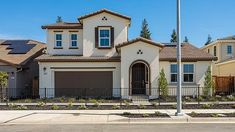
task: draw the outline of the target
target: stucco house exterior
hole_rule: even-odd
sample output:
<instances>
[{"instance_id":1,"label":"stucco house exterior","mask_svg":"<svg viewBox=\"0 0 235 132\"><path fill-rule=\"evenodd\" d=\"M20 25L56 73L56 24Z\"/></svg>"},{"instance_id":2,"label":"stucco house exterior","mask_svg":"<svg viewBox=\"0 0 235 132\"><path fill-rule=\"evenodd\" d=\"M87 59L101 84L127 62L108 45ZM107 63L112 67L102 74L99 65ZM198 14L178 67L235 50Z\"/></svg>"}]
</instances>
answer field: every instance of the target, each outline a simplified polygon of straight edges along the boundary
<instances>
[{"instance_id":1,"label":"stucco house exterior","mask_svg":"<svg viewBox=\"0 0 235 132\"><path fill-rule=\"evenodd\" d=\"M210 54L215 56L219 59L216 61L214 61L213 66L212 74L215 76L235 76L235 40L235 36L229 36L227 37L218 39L207 45L206 45L200 49L204 50L206 52L210 53Z\"/></svg>"},{"instance_id":2,"label":"stucco house exterior","mask_svg":"<svg viewBox=\"0 0 235 132\"><path fill-rule=\"evenodd\" d=\"M107 96L118 97L131 99L135 95L142 95L146 96L150 99L158 97L158 83L159 73L161 69L164 69L169 86L176 88L177 77L176 76L177 69L176 62L176 44L165 44L140 37L132 40L128 40L128 29L131 23L131 18L105 9L103 9L98 11L78 18L78 22L74 23L62 22L42 26L42 29L45 29L47 33L47 53L37 58L39 64L40 86L40 97L79 96L87 95L101 97ZM198 84L203 85L204 75L207 69L215 59L217 58L199 49L188 43L182 43L182 58L183 64L182 71L184 71L183 75L184 87L197 87ZM196 91L189 91L190 95L195 94Z\"/></svg>"},{"instance_id":3,"label":"stucco house exterior","mask_svg":"<svg viewBox=\"0 0 235 132\"><path fill-rule=\"evenodd\" d=\"M39 41L29 40L0 40L0 71L6 72L8 74L8 78L7 89L0 89L1 96L7 96L11 98L16 98L27 97L38 96L38 91L37 93L33 93L33 88L38 88L38 86L33 86L33 80L39 77L39 66L37 62L33 60L39 56L43 54L43 51L46 47L45 43L37 42ZM39 89L35 89L36 92Z\"/></svg>"}]
</instances>

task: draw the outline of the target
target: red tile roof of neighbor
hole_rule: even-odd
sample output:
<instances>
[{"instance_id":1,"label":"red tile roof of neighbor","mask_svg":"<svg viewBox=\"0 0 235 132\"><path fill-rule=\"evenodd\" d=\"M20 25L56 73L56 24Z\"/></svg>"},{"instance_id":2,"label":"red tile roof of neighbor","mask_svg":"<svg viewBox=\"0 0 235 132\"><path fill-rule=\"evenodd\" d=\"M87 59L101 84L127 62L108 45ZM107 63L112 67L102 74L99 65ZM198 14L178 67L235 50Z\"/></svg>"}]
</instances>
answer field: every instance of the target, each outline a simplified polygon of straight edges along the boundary
<instances>
[{"instance_id":1,"label":"red tile roof of neighbor","mask_svg":"<svg viewBox=\"0 0 235 132\"><path fill-rule=\"evenodd\" d=\"M36 57L42 53L42 52L46 47L46 45L44 43L32 40L1 40L0 43L0 62L1 62L15 66L18 66L26 64L31 58Z\"/></svg>"},{"instance_id":2,"label":"red tile roof of neighbor","mask_svg":"<svg viewBox=\"0 0 235 132\"><path fill-rule=\"evenodd\" d=\"M182 61L208 61L217 60L217 57L215 57L212 55L204 51L203 51L196 47L191 44L187 43L182 43ZM176 61L176 52L177 54L176 44L166 44L164 48L160 51L160 55L159 60L162 61Z\"/></svg>"}]
</instances>

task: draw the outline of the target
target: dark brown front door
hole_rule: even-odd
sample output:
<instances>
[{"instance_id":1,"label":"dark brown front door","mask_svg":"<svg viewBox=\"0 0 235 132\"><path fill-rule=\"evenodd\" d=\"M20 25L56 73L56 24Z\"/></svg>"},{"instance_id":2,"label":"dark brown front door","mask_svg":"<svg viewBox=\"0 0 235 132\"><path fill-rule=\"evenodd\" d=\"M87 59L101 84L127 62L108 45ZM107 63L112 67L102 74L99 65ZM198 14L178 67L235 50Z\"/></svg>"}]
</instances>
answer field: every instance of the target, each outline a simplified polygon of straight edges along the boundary
<instances>
[{"instance_id":1,"label":"dark brown front door","mask_svg":"<svg viewBox=\"0 0 235 132\"><path fill-rule=\"evenodd\" d=\"M75 97L99 97L103 98L110 97L112 96L113 80L113 75L112 71L58 71L56 72L55 73L55 96L58 97L64 96Z\"/></svg>"},{"instance_id":2,"label":"dark brown front door","mask_svg":"<svg viewBox=\"0 0 235 132\"><path fill-rule=\"evenodd\" d=\"M141 63L137 63L133 65L132 68L132 94L146 94L146 90L147 78L147 68L145 64Z\"/></svg>"}]
</instances>

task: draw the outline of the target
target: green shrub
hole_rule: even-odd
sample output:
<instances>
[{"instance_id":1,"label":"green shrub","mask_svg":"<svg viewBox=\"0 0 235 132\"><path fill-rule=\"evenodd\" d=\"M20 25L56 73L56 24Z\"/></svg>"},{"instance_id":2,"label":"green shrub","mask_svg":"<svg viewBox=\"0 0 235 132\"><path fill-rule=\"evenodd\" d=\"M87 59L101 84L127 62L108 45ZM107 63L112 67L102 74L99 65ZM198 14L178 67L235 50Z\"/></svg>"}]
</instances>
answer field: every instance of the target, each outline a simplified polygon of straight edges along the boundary
<instances>
[{"instance_id":1,"label":"green shrub","mask_svg":"<svg viewBox=\"0 0 235 132\"><path fill-rule=\"evenodd\" d=\"M152 106L157 107L158 106L156 102L152 102L152 104L151 102Z\"/></svg>"},{"instance_id":2,"label":"green shrub","mask_svg":"<svg viewBox=\"0 0 235 132\"><path fill-rule=\"evenodd\" d=\"M123 115L131 115L131 113L129 112L123 112Z\"/></svg>"},{"instance_id":3,"label":"green shrub","mask_svg":"<svg viewBox=\"0 0 235 132\"><path fill-rule=\"evenodd\" d=\"M190 102L192 102L193 101L191 97L185 97L185 101Z\"/></svg>"},{"instance_id":4,"label":"green shrub","mask_svg":"<svg viewBox=\"0 0 235 132\"><path fill-rule=\"evenodd\" d=\"M218 100L218 99L214 97L210 97L209 100L209 101L213 101L213 102Z\"/></svg>"},{"instance_id":5,"label":"green shrub","mask_svg":"<svg viewBox=\"0 0 235 132\"><path fill-rule=\"evenodd\" d=\"M202 96L199 96L197 99L197 101L203 101L204 100Z\"/></svg>"},{"instance_id":6,"label":"green shrub","mask_svg":"<svg viewBox=\"0 0 235 132\"><path fill-rule=\"evenodd\" d=\"M96 107L100 107L100 105L97 101L96 103L94 103L95 108Z\"/></svg>"},{"instance_id":7,"label":"green shrub","mask_svg":"<svg viewBox=\"0 0 235 132\"><path fill-rule=\"evenodd\" d=\"M154 114L157 116L161 116L163 114L161 112L157 111L156 110Z\"/></svg>"},{"instance_id":8,"label":"green shrub","mask_svg":"<svg viewBox=\"0 0 235 132\"><path fill-rule=\"evenodd\" d=\"M85 105L81 105L77 108L83 110L85 109L88 109Z\"/></svg>"},{"instance_id":9,"label":"green shrub","mask_svg":"<svg viewBox=\"0 0 235 132\"><path fill-rule=\"evenodd\" d=\"M212 113L211 116L214 117L219 117L219 114L217 113Z\"/></svg>"},{"instance_id":10,"label":"green shrub","mask_svg":"<svg viewBox=\"0 0 235 132\"><path fill-rule=\"evenodd\" d=\"M24 102L27 103L31 103L32 101L32 99L25 99Z\"/></svg>"},{"instance_id":11,"label":"green shrub","mask_svg":"<svg viewBox=\"0 0 235 132\"><path fill-rule=\"evenodd\" d=\"M226 97L224 97L220 100L223 101L228 101L228 98Z\"/></svg>"},{"instance_id":12,"label":"green shrub","mask_svg":"<svg viewBox=\"0 0 235 132\"><path fill-rule=\"evenodd\" d=\"M43 102L38 102L37 105L39 107L44 107L46 104Z\"/></svg>"},{"instance_id":13,"label":"green shrub","mask_svg":"<svg viewBox=\"0 0 235 132\"><path fill-rule=\"evenodd\" d=\"M160 74L160 76L158 80L159 82L160 93L163 98L166 98L168 95L168 84L167 80L165 76L164 69L161 69Z\"/></svg>"},{"instance_id":14,"label":"green shrub","mask_svg":"<svg viewBox=\"0 0 235 132\"><path fill-rule=\"evenodd\" d=\"M208 109L212 107L214 105L208 104L203 104L202 107L204 109Z\"/></svg>"},{"instance_id":15,"label":"green shrub","mask_svg":"<svg viewBox=\"0 0 235 132\"><path fill-rule=\"evenodd\" d=\"M227 98L229 101L235 101L235 97L232 95L228 95Z\"/></svg>"},{"instance_id":16,"label":"green shrub","mask_svg":"<svg viewBox=\"0 0 235 132\"><path fill-rule=\"evenodd\" d=\"M71 102L70 101L67 105L67 107L71 108L72 106L73 108L73 103Z\"/></svg>"},{"instance_id":17,"label":"green shrub","mask_svg":"<svg viewBox=\"0 0 235 132\"><path fill-rule=\"evenodd\" d=\"M112 109L120 109L120 106L116 105L114 105L113 104Z\"/></svg>"},{"instance_id":18,"label":"green shrub","mask_svg":"<svg viewBox=\"0 0 235 132\"><path fill-rule=\"evenodd\" d=\"M217 100L221 100L222 97L220 95L216 95L215 97Z\"/></svg>"},{"instance_id":19,"label":"green shrub","mask_svg":"<svg viewBox=\"0 0 235 132\"><path fill-rule=\"evenodd\" d=\"M14 103L10 103L9 102L8 107L12 108L16 107L16 104Z\"/></svg>"},{"instance_id":20,"label":"green shrub","mask_svg":"<svg viewBox=\"0 0 235 132\"><path fill-rule=\"evenodd\" d=\"M149 117L150 115L146 113L145 113L141 116L144 117Z\"/></svg>"},{"instance_id":21,"label":"green shrub","mask_svg":"<svg viewBox=\"0 0 235 132\"><path fill-rule=\"evenodd\" d=\"M74 103L76 100L76 98L69 98L68 101L68 103Z\"/></svg>"},{"instance_id":22,"label":"green shrub","mask_svg":"<svg viewBox=\"0 0 235 132\"><path fill-rule=\"evenodd\" d=\"M126 108L130 106L130 103L126 100L122 101L124 102Z\"/></svg>"},{"instance_id":23,"label":"green shrub","mask_svg":"<svg viewBox=\"0 0 235 132\"><path fill-rule=\"evenodd\" d=\"M87 101L84 99L79 99L78 102L81 103L85 103Z\"/></svg>"},{"instance_id":24,"label":"green shrub","mask_svg":"<svg viewBox=\"0 0 235 132\"><path fill-rule=\"evenodd\" d=\"M65 102L66 98L65 100L65 97L61 97L60 99L59 97L59 101L62 103Z\"/></svg>"},{"instance_id":25,"label":"green shrub","mask_svg":"<svg viewBox=\"0 0 235 132\"><path fill-rule=\"evenodd\" d=\"M139 107L137 108L141 109L145 109L147 107L145 105L141 104L137 106Z\"/></svg>"},{"instance_id":26,"label":"green shrub","mask_svg":"<svg viewBox=\"0 0 235 132\"><path fill-rule=\"evenodd\" d=\"M103 103L107 102L103 99L99 99L98 102Z\"/></svg>"},{"instance_id":27,"label":"green shrub","mask_svg":"<svg viewBox=\"0 0 235 132\"><path fill-rule=\"evenodd\" d=\"M58 110L59 108L59 106L54 104L51 106L52 111L53 110Z\"/></svg>"},{"instance_id":28,"label":"green shrub","mask_svg":"<svg viewBox=\"0 0 235 132\"><path fill-rule=\"evenodd\" d=\"M172 109L176 109L178 107L176 105L172 105L171 107Z\"/></svg>"},{"instance_id":29,"label":"green shrub","mask_svg":"<svg viewBox=\"0 0 235 132\"><path fill-rule=\"evenodd\" d=\"M28 109L27 106L21 105L19 107L18 105L16 109L19 110L27 110Z\"/></svg>"},{"instance_id":30,"label":"green shrub","mask_svg":"<svg viewBox=\"0 0 235 132\"><path fill-rule=\"evenodd\" d=\"M89 100L90 103L94 103L95 104L99 102L95 99L89 99Z\"/></svg>"},{"instance_id":31,"label":"green shrub","mask_svg":"<svg viewBox=\"0 0 235 132\"><path fill-rule=\"evenodd\" d=\"M194 117L198 115L199 114L193 111L189 114Z\"/></svg>"}]
</instances>

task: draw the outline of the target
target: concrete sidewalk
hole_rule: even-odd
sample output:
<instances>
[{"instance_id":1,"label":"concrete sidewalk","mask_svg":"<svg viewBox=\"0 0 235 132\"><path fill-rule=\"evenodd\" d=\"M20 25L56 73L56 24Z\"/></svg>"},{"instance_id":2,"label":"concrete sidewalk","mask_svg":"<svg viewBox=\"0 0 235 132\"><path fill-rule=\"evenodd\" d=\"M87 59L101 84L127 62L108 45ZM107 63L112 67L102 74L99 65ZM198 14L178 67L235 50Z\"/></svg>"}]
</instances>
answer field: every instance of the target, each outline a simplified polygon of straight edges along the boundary
<instances>
[{"instance_id":1,"label":"concrete sidewalk","mask_svg":"<svg viewBox=\"0 0 235 132\"><path fill-rule=\"evenodd\" d=\"M183 110L184 113L186 113L183 117L178 117L174 116L175 110L170 110L53 110L37 110L15 111L0 111L0 124L129 124L134 123L138 124L153 123L235 123L235 118L225 118L227 117L219 118L192 118L187 115L186 114L193 111L197 113L230 113L235 112L235 109L207 110ZM121 114L124 112L137 113L141 114L146 113L153 113L157 111L168 114L170 118L129 118L121 116L114 114Z\"/></svg>"},{"instance_id":2,"label":"concrete sidewalk","mask_svg":"<svg viewBox=\"0 0 235 132\"><path fill-rule=\"evenodd\" d=\"M225 102L200 102L200 104L235 104L235 101L227 101ZM136 101L133 103L128 103L131 105L137 105L141 104L144 105L152 105L152 103L150 102L142 101L136 102ZM112 105L110 106L117 105L125 105L125 103L99 103L99 105ZM10 102L8 103L13 103L17 105L36 105L39 103L18 103ZM176 102L161 102L160 105L176 105ZM46 105L53 105L53 104L61 106L63 105L67 105L70 103L46 103ZM71 103L74 105L94 105L94 103ZM198 104L198 102L184 102L184 104ZM6 103L0 103L0 105L6 105ZM154 102L158 105L160 103L158 102Z\"/></svg>"}]
</instances>

